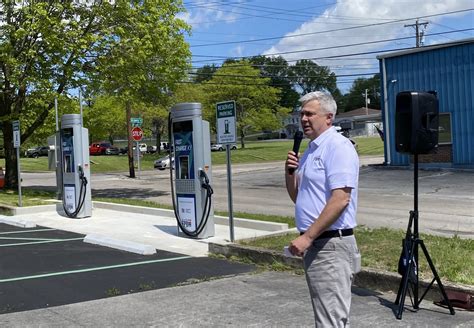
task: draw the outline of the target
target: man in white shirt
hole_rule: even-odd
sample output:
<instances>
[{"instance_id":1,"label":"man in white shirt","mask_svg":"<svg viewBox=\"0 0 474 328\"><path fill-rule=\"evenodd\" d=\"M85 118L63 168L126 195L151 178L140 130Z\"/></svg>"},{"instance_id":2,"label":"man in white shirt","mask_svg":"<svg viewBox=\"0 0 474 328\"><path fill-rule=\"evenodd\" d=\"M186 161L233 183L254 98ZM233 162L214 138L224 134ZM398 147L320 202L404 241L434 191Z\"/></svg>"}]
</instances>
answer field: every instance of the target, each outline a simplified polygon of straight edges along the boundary
<instances>
[{"instance_id":1,"label":"man in white shirt","mask_svg":"<svg viewBox=\"0 0 474 328\"><path fill-rule=\"evenodd\" d=\"M349 318L351 299L351 287L354 274L360 270L360 256L352 230L356 225L356 218L359 166L358 155L349 139L339 134L332 125L338 107L331 95L320 91L316 91L307 94L300 98L302 108L300 113L303 132L310 140L308 148L300 159L292 150L288 152L285 168L286 187L289 195L295 204L295 219L297 228L301 235L290 243L289 250L293 255L303 256L306 277L310 292L317 327L349 327Z\"/></svg>"}]
</instances>

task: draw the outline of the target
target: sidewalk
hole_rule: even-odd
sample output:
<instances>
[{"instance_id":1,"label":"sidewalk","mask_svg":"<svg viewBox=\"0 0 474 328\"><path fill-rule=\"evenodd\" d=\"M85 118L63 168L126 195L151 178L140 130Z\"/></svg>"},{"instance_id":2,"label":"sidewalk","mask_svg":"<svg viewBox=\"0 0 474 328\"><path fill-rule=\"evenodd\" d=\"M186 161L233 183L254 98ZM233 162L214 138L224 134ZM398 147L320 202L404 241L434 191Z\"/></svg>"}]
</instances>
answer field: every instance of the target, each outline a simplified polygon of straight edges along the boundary
<instances>
[{"instance_id":1,"label":"sidewalk","mask_svg":"<svg viewBox=\"0 0 474 328\"><path fill-rule=\"evenodd\" d=\"M162 289L45 309L0 315L0 326L5 327L225 327L314 327L312 310L304 277L280 272L265 272L257 274L242 275L184 286ZM408 303L401 321L395 318L393 302L395 295L378 293L356 287L353 291L353 301L351 319L351 327L359 328L374 327L474 327L474 313L457 310L454 316L445 309L434 306L430 301L423 301L418 312L414 312Z\"/></svg>"}]
</instances>

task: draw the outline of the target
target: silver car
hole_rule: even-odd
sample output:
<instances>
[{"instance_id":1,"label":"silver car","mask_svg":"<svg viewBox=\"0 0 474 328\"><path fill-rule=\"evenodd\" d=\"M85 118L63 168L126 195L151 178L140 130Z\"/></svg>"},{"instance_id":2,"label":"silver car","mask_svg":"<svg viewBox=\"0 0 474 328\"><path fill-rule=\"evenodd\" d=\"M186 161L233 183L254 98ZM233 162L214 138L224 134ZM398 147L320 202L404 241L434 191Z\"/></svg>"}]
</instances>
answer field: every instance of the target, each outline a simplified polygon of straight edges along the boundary
<instances>
[{"instance_id":1,"label":"silver car","mask_svg":"<svg viewBox=\"0 0 474 328\"><path fill-rule=\"evenodd\" d=\"M211 151L224 151L226 148L226 146L222 144L216 144L212 143L210 147ZM231 144L230 147L231 150L233 150L237 149L237 145L235 144Z\"/></svg>"},{"instance_id":2,"label":"silver car","mask_svg":"<svg viewBox=\"0 0 474 328\"><path fill-rule=\"evenodd\" d=\"M160 158L154 161L154 168L160 170L164 170L170 167L170 156L168 155L165 156ZM172 160L172 164L174 164L174 157ZM173 166L174 168L174 165Z\"/></svg>"}]
</instances>

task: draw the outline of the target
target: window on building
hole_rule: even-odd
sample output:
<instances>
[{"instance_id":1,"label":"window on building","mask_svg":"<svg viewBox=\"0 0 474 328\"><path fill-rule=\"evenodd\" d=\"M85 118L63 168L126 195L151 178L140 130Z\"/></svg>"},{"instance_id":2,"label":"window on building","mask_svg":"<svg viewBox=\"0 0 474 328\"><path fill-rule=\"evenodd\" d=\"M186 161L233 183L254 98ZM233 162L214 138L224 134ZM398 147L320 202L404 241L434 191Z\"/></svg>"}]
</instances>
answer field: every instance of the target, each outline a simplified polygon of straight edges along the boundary
<instances>
[{"instance_id":1,"label":"window on building","mask_svg":"<svg viewBox=\"0 0 474 328\"><path fill-rule=\"evenodd\" d=\"M440 113L439 116L439 141L438 139L439 144L452 144L451 122L451 113Z\"/></svg>"}]
</instances>

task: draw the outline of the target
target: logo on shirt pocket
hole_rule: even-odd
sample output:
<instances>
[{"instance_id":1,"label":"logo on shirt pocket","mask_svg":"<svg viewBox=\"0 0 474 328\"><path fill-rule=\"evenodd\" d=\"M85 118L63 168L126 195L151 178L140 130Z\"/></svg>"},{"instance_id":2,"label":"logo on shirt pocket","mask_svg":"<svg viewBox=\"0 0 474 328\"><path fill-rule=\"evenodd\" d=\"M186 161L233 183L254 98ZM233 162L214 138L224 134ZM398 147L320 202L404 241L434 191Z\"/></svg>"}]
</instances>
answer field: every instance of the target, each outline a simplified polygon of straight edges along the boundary
<instances>
[{"instance_id":1,"label":"logo on shirt pocket","mask_svg":"<svg viewBox=\"0 0 474 328\"><path fill-rule=\"evenodd\" d=\"M323 160L322 162L321 158L317 157L313 159L313 167L317 170L322 170L326 169L324 167Z\"/></svg>"}]
</instances>

